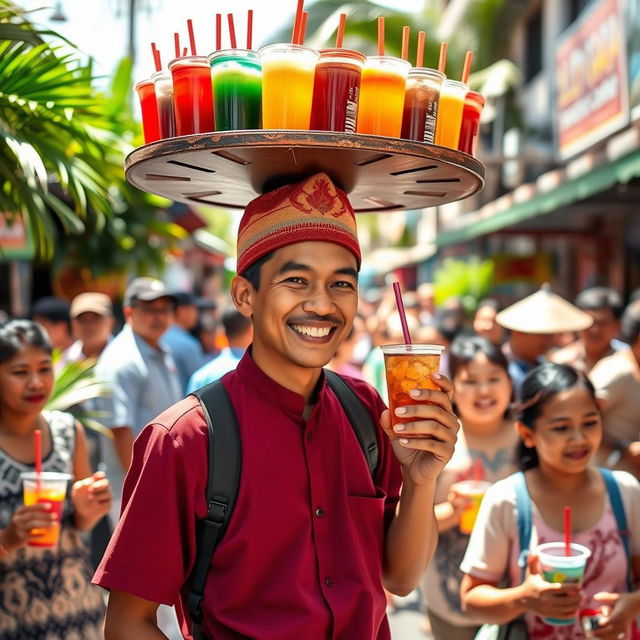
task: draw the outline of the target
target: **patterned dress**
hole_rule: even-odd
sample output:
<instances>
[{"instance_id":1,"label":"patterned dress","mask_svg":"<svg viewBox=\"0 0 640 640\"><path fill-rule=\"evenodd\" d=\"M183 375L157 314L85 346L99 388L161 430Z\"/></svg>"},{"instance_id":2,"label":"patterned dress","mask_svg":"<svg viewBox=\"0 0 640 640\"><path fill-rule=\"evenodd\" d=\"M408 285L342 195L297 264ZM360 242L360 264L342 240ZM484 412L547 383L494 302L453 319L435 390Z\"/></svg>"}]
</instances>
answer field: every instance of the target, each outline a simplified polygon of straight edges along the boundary
<instances>
[{"instance_id":1,"label":"patterned dress","mask_svg":"<svg viewBox=\"0 0 640 640\"><path fill-rule=\"evenodd\" d=\"M92 574L88 550L78 530L74 527L70 499L66 498L58 547L47 549L24 546L11 552L0 560L0 639L7 640L99 640L103 637L101 630L104 614L104 602L100 590L90 584ZM52 450L42 463L42 470L72 474L72 463L75 446L75 429L73 417L69 414L57 412L44 412L51 434ZM23 502L20 472L33 471L33 467L19 462L0 449L0 529L9 525L13 513Z\"/></svg>"}]
</instances>

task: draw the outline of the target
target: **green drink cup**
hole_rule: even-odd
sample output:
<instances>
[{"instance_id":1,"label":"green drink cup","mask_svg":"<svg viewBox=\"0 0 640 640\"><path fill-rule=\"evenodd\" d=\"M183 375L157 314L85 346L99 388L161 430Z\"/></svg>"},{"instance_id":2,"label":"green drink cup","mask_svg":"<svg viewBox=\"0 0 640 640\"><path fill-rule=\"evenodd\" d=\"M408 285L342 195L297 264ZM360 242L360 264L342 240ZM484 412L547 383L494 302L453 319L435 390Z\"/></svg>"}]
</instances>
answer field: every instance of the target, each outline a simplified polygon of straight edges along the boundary
<instances>
[{"instance_id":1,"label":"green drink cup","mask_svg":"<svg viewBox=\"0 0 640 640\"><path fill-rule=\"evenodd\" d=\"M230 130L261 129L262 88L262 69L257 53L253 51L241 49L225 49L211 54L208 59L211 67L212 82L214 99L214 117L216 130Z\"/></svg>"}]
</instances>

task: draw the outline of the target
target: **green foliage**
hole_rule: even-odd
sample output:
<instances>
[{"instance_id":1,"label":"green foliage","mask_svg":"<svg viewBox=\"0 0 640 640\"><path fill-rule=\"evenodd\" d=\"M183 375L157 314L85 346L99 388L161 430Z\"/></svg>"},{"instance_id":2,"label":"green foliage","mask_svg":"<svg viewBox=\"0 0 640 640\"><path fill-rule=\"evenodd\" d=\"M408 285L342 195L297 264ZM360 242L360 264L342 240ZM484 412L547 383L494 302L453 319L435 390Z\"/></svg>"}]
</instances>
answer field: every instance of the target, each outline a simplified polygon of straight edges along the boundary
<instances>
[{"instance_id":1,"label":"green foliage","mask_svg":"<svg viewBox=\"0 0 640 640\"><path fill-rule=\"evenodd\" d=\"M435 304L440 307L448 299L454 297L460 297L465 310L468 314L473 312L481 300L486 297L491 288L493 279L494 265L491 259L482 260L478 257L474 256L465 261L451 258L445 259L441 267L434 272L435 298Z\"/></svg>"}]
</instances>

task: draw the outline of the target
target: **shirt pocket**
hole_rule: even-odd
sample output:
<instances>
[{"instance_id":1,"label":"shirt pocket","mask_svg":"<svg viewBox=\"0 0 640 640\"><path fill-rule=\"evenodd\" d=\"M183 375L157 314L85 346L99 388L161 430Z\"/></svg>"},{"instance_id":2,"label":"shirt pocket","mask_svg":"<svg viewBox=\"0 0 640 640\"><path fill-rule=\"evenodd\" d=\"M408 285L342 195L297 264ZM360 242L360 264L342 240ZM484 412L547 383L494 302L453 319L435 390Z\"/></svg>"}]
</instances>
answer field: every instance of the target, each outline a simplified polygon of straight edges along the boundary
<instances>
[{"instance_id":1,"label":"shirt pocket","mask_svg":"<svg viewBox=\"0 0 640 640\"><path fill-rule=\"evenodd\" d=\"M384 511L386 494L378 489L375 496L348 495L348 502L352 524L352 530L357 541L357 550L372 580L377 583L381 583L381 573L384 548Z\"/></svg>"}]
</instances>

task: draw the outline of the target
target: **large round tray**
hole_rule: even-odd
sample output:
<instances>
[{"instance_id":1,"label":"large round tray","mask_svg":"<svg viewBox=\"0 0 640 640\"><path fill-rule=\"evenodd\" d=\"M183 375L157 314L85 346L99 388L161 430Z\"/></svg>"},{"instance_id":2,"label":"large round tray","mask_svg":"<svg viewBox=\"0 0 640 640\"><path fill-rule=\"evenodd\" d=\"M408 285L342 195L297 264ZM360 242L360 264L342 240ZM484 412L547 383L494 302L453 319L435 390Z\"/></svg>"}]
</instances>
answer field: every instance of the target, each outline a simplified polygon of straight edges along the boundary
<instances>
[{"instance_id":1,"label":"large round tray","mask_svg":"<svg viewBox=\"0 0 640 640\"><path fill-rule=\"evenodd\" d=\"M478 160L464 153L443 147L381 136L307 131L257 131L253 130L210 133L166 139L138 148L126 158L126 178L138 188L179 202L208 205L225 208L243 208L253 199L268 190L323 170L346 191L355 212L380 212L401 209L409 210L426 208L465 198L479 191L484 183L484 167Z\"/></svg>"}]
</instances>

